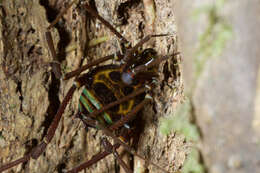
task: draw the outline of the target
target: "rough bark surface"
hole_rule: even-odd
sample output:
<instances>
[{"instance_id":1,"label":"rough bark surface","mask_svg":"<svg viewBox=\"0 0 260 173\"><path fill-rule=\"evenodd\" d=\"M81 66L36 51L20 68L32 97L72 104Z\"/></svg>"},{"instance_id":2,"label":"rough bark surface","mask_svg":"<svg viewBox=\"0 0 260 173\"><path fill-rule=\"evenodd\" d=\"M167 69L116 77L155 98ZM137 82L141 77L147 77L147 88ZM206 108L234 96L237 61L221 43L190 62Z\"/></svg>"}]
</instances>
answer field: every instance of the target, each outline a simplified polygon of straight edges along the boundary
<instances>
[{"instance_id":1,"label":"rough bark surface","mask_svg":"<svg viewBox=\"0 0 260 173\"><path fill-rule=\"evenodd\" d=\"M44 34L49 24L63 7L68 4L68 1L52 0L17 0L15 1L1 1L0 16L0 62L1 66L0 71L0 114L0 165L19 158L28 152L41 141L66 93L72 84L73 80L65 81L55 79L48 65L52 60L47 45ZM144 120L144 129L138 145L138 152L171 172L179 170L183 164L189 147L185 142L184 137L173 133L167 136L162 136L158 130L160 117L167 116L168 112L173 112L175 108L183 99L182 94L183 89L179 69L179 57L175 57L160 65L160 80L159 85L154 91L154 102L144 108L143 114ZM163 34L168 33L174 35L170 37L155 38L144 46L152 47L162 55L170 55L177 51L176 30L174 20L173 1L155 1L156 18L153 22L152 14L145 10L149 5L150 1L131 0L127 1L117 0L112 2L103 0L97 0L95 4L100 15L113 24L117 24L120 31L134 46L141 38L149 33ZM78 99L82 91L77 91L65 111L54 137L44 153L37 160L33 160L15 167L6 172L60 172L65 169L70 169L86 160L103 149L99 141L103 133L94 129L85 130L83 124L77 119L72 117L77 111ZM108 29L85 13L76 3L63 17L57 26L51 30L63 72L68 72L79 67L84 56L83 63L118 51L117 39ZM93 172L104 173L118 172L118 167L112 154L83 172ZM91 48L87 48L88 41L105 35L109 36L111 40ZM140 168L140 162L135 159L135 172ZM159 171L153 167L148 166L150 173ZM125 16L124 20L119 20L121 13ZM118 14L120 8L124 9Z\"/></svg>"}]
</instances>

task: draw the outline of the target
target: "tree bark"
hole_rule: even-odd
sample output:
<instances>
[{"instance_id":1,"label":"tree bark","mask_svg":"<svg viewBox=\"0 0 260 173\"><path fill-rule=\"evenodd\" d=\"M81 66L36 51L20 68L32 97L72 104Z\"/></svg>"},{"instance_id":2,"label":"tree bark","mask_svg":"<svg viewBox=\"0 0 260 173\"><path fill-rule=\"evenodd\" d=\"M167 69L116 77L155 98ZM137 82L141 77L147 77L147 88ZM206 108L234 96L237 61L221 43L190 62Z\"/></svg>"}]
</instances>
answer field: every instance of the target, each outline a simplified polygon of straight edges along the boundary
<instances>
[{"instance_id":1,"label":"tree bark","mask_svg":"<svg viewBox=\"0 0 260 173\"><path fill-rule=\"evenodd\" d=\"M0 94L1 98L0 103L0 165L19 158L30 151L35 146L40 143L46 133L51 121L66 93L73 83L73 79L66 81L58 80L51 72L49 64L52 60L44 34L50 23L64 6L68 4L68 1L48 0L15 0L13 1L1 1L1 19L0 62L1 66L0 73ZM145 107L143 113L143 128L138 145L138 152L171 172L179 170L183 164L188 150L183 136L172 133L166 136L161 134L159 130L159 118L168 116L168 112L173 112L178 104L183 100L180 67L176 64L180 57L174 57L160 64L159 71L159 85L153 92L154 103ZM121 33L134 45L143 37L148 34L170 34L174 36L153 39L143 47L152 47L161 55L171 55L177 51L176 31L173 8L174 4L173 0L166 3L158 0L154 2L155 6L155 13L149 10L152 1L126 1L118 0L113 2L101 0L95 2L99 14L115 26L116 23ZM68 72L79 67L84 56L83 64L90 61L118 51L117 38L104 26L84 12L84 10L73 5L54 28L50 30L52 34L59 61L62 67L62 72ZM60 172L64 169L68 170L88 159L93 155L103 150L99 140L104 134L94 129L86 130L80 120L72 117L77 111L79 98L81 91L79 90L73 97L66 109L54 137L44 153L36 160L31 160L27 163L14 167L14 172ZM118 172L118 167L115 158L111 155L82 172L93 172L104 173ZM87 48L89 41L103 36L109 36L110 40L91 48ZM117 18L121 16L118 12L121 7L125 16L126 24ZM134 170L140 169L139 161L135 160ZM159 172L156 168L149 166L149 172Z\"/></svg>"}]
</instances>

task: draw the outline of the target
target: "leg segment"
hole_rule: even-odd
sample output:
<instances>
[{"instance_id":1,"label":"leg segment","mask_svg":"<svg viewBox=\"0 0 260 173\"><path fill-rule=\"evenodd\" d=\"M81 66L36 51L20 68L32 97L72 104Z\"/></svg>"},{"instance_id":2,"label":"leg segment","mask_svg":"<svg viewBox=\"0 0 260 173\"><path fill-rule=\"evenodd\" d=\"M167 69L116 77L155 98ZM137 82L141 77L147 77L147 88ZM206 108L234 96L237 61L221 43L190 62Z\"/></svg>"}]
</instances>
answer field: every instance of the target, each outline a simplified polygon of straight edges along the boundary
<instances>
[{"instance_id":1,"label":"leg segment","mask_svg":"<svg viewBox=\"0 0 260 173\"><path fill-rule=\"evenodd\" d=\"M105 127L97 121L94 120L90 121L86 119L82 119L83 123L89 125L96 127L104 132L104 134L113 138L116 143L123 146L126 151L146 161L147 163L152 165L156 167L164 172L168 172L167 171L156 164L146 159L142 156L140 155L136 152L128 145L121 140L116 136L114 135L112 131L117 129L133 119L137 113L138 112L146 105L151 101L151 97L147 97L139 104L129 113L120 120L116 122L108 128ZM78 171L79 171L86 168L90 166L90 163L93 164L93 157L91 160L84 163L77 167L77 170ZM105 152L95 155L95 162L97 162L96 158L100 158L99 159L100 160L108 155L104 156L103 157L104 153ZM75 167L73 170L76 169ZM101 157L102 154L102 158L99 157ZM78 169L79 168L80 166L80 169Z\"/></svg>"},{"instance_id":2,"label":"leg segment","mask_svg":"<svg viewBox=\"0 0 260 173\"><path fill-rule=\"evenodd\" d=\"M151 38L156 37L160 37L167 36L167 34L161 34L157 35L148 35L139 41L135 46L125 52L127 53L125 54L123 59L122 60L122 64L123 64L122 68L125 72L126 70L129 66L131 66L133 61L130 59L134 56L133 55L138 49L140 47L145 43L149 41Z\"/></svg>"},{"instance_id":3,"label":"leg segment","mask_svg":"<svg viewBox=\"0 0 260 173\"><path fill-rule=\"evenodd\" d=\"M153 37L166 36L164 35L148 35L143 39L135 46L129 50L127 52L124 56L118 52L116 54L120 61L122 58L123 62L127 61L126 62L122 67L124 70L124 68L128 68L131 64L131 55L141 46L146 42ZM102 58L98 59L83 66L73 71L66 74L65 75L64 80L67 80L73 77L78 75L82 72L91 67L99 64L110 59L112 59L115 57L114 53L113 55L109 55ZM139 67L137 68L141 68L140 70L138 69L133 70L136 71L141 72L146 70L146 69L156 65L160 63L160 62L169 58L169 56L165 57L163 57L150 64L149 66ZM180 53L175 53L174 56L178 54Z\"/></svg>"},{"instance_id":4,"label":"leg segment","mask_svg":"<svg viewBox=\"0 0 260 173\"><path fill-rule=\"evenodd\" d=\"M114 126L112 125L109 129L100 124L98 121L87 119L89 120L83 119L82 118L83 123L87 125L90 125L94 127L98 127L99 129L103 130L104 134L110 136L114 139L116 143L116 144L112 147L116 149L117 148L121 145L123 145L126 150L135 155L136 152L129 146L115 136L111 131L112 130L114 130L118 128L131 119L131 117L134 118L134 115L143 108L143 106L149 102L149 100L144 101L142 102L138 105L127 115L121 120L118 121L121 121ZM113 152L108 152L108 150L105 151L100 153L99 153L92 157L92 159L88 161L83 163L75 168L71 169L73 170L68 171L68 173L75 173L80 171L91 166L93 164L104 158L108 155L112 153ZM141 156L140 157L145 160L146 159Z\"/></svg>"},{"instance_id":5,"label":"leg segment","mask_svg":"<svg viewBox=\"0 0 260 173\"><path fill-rule=\"evenodd\" d=\"M48 30L50 30L53 26L54 28L54 26L59 20L67 11L70 7L71 9L71 6L75 3L76 3L77 0L73 0L68 6L59 13L55 20L51 23L47 29Z\"/></svg>"},{"instance_id":6,"label":"leg segment","mask_svg":"<svg viewBox=\"0 0 260 173\"><path fill-rule=\"evenodd\" d=\"M28 154L21 158L0 167L0 172L1 172L17 165L21 163L23 163L30 160L30 158L36 159L43 153L47 146L50 142L54 135L60 120L63 113L65 109L73 94L77 87L76 85L73 85L69 90L65 97L54 118L49 128L46 136L45 136L43 141L38 145Z\"/></svg>"},{"instance_id":7,"label":"leg segment","mask_svg":"<svg viewBox=\"0 0 260 173\"><path fill-rule=\"evenodd\" d=\"M1 167L0 168L0 172L6 170L19 164L30 160L30 158L36 159L42 154L53 137L57 128L62 115L76 88L77 88L84 84L81 82L84 77L84 75L80 77L79 77L73 86L70 88L56 114L48 130L47 134L42 142L37 146L28 154L21 158L7 164ZM148 88L142 88L131 94L115 102L111 103L99 111L98 110L93 112L91 116L101 113L106 110L112 107L130 99L148 90L146 89ZM116 129L123 125L130 120L132 116L144 106L144 104L141 104L140 108L136 109L133 110L130 115L126 116L129 119L124 119L119 121L111 127L111 131L112 130ZM86 124L90 123L91 122L87 121Z\"/></svg>"},{"instance_id":8,"label":"leg segment","mask_svg":"<svg viewBox=\"0 0 260 173\"><path fill-rule=\"evenodd\" d=\"M156 74L153 74L153 72L146 71L150 68L160 64L163 61L173 56L162 56L159 58L157 58L146 63L147 64L140 65L132 69L125 69L128 71L123 72L122 79L126 84L132 84L133 79L136 78L142 77L142 73L145 74L149 74L144 78L148 78L151 77L151 80L153 76L156 76ZM174 57L180 53L178 52L173 55ZM122 67L124 68L124 64Z\"/></svg>"},{"instance_id":9,"label":"leg segment","mask_svg":"<svg viewBox=\"0 0 260 173\"><path fill-rule=\"evenodd\" d=\"M62 75L61 70L61 68L57 58L57 55L55 50L53 41L50 30L67 11L77 0L74 0L64 9L60 12L54 21L49 25L45 34L46 40L50 51L53 59L53 63L52 61L51 64L52 70L54 74L57 79L60 79Z\"/></svg>"},{"instance_id":10,"label":"leg segment","mask_svg":"<svg viewBox=\"0 0 260 173\"><path fill-rule=\"evenodd\" d=\"M112 137L115 141L117 143L121 144L127 152L131 153L131 154L136 156L143 160L145 160L147 163L152 165L156 167L164 172L168 172L163 168L154 163L149 160L146 159L142 156L133 150L130 146L126 144L115 136L111 131L112 130L120 127L126 123L127 122L131 121L137 113L138 112L146 105L150 103L152 97L148 96L139 104L128 114L120 120L115 123L107 129L107 128L99 126L100 130L101 128L105 134Z\"/></svg>"},{"instance_id":11,"label":"leg segment","mask_svg":"<svg viewBox=\"0 0 260 173\"><path fill-rule=\"evenodd\" d=\"M142 87L144 88L141 88L130 94L114 102L108 104L102 108L94 111L90 114L87 116L95 118L97 115L111 108L112 107L113 107L120 104L133 98L149 90L151 88Z\"/></svg>"},{"instance_id":12,"label":"leg segment","mask_svg":"<svg viewBox=\"0 0 260 173\"><path fill-rule=\"evenodd\" d=\"M181 53L179 52L175 53L174 55L170 56L163 56L159 58L155 59L154 60L147 63L146 64L135 67L132 71L134 74L135 75L136 75L141 72L147 71L147 69L148 69L155 66L160 64L161 62L166 60L173 56L175 56Z\"/></svg>"},{"instance_id":13,"label":"leg segment","mask_svg":"<svg viewBox=\"0 0 260 173\"><path fill-rule=\"evenodd\" d=\"M61 70L60 63L58 62L57 55L55 50L53 41L50 31L47 31L45 34L45 35L49 49L51 53L53 60L50 64L52 68L52 70L54 74L57 79L60 79L62 75Z\"/></svg>"},{"instance_id":14,"label":"leg segment","mask_svg":"<svg viewBox=\"0 0 260 173\"><path fill-rule=\"evenodd\" d=\"M112 154L106 151L103 152L99 153L93 156L92 159L74 168L67 172L68 173L76 173L86 168L87 168L96 163L100 160L101 160L110 154ZM114 147L112 148L117 148L121 145L118 144L116 144L112 146Z\"/></svg>"},{"instance_id":15,"label":"leg segment","mask_svg":"<svg viewBox=\"0 0 260 173\"><path fill-rule=\"evenodd\" d=\"M67 80L73 77L78 75L82 72L91 67L99 64L110 59L113 59L115 57L114 53L113 55L109 55L104 57L91 62L81 67L76 70L73 71L66 74L65 75L64 80ZM123 55L119 54L119 52L115 54L120 58L118 59L122 59Z\"/></svg>"},{"instance_id":16,"label":"leg segment","mask_svg":"<svg viewBox=\"0 0 260 173\"><path fill-rule=\"evenodd\" d=\"M50 25L47 29L45 35L49 49L51 53L53 60L52 64L51 62L52 69L57 79L60 79L62 75L60 65L58 62L57 55L55 50L53 41L50 30L59 20L67 11L77 0L74 0L64 9L60 12L56 18ZM107 27L124 43L128 43L128 42L112 25L103 18L94 10L88 5L86 3L86 9L88 12L99 20ZM95 61L74 71L67 74L66 73L65 80L66 80L74 76L78 75L83 71L90 67L91 66L93 66L92 63L96 65L109 59L111 59L115 56L110 55ZM118 56L123 56L119 53L117 53Z\"/></svg>"},{"instance_id":17,"label":"leg segment","mask_svg":"<svg viewBox=\"0 0 260 173\"><path fill-rule=\"evenodd\" d=\"M94 10L88 5L86 3L85 7L88 12L93 16L95 17L102 23L111 30L111 32L115 34L120 40L121 41L126 44L127 43L129 42L114 28L109 22L108 22L102 17Z\"/></svg>"},{"instance_id":18,"label":"leg segment","mask_svg":"<svg viewBox=\"0 0 260 173\"><path fill-rule=\"evenodd\" d=\"M21 163L23 163L29 160L30 158L30 154L27 155L21 158L7 164L2 166L1 168L0 166L0 172L4 171L17 165Z\"/></svg>"},{"instance_id":19,"label":"leg segment","mask_svg":"<svg viewBox=\"0 0 260 173\"><path fill-rule=\"evenodd\" d=\"M113 153L114 157L117 159L118 163L122 166L126 173L133 173L133 172L121 158L117 151L116 152L116 148L112 146L112 144L105 138L103 139L102 140L102 144L107 152Z\"/></svg>"}]
</instances>

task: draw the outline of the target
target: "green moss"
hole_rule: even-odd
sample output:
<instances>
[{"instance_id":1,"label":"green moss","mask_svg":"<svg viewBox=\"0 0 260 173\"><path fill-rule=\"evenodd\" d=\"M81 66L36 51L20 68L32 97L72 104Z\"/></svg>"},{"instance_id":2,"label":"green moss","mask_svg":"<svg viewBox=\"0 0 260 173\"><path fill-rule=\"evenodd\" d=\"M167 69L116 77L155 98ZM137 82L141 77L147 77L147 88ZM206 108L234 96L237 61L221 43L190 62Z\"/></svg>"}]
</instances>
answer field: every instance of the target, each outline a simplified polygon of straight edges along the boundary
<instances>
[{"instance_id":1,"label":"green moss","mask_svg":"<svg viewBox=\"0 0 260 173\"><path fill-rule=\"evenodd\" d=\"M195 10L192 17L196 20L203 16L207 18L207 24L204 31L199 36L199 44L194 56L195 78L188 94L188 98L192 96L191 92L197 85L197 81L204 69L205 65L210 58L220 57L227 44L228 40L232 39L232 27L226 21L224 17L219 14L219 13L223 8L225 4L226 0L218 0L212 5L206 5L199 8ZM168 115L168 117L160 119L160 133L167 135L173 131L180 133L184 135L187 141L191 141L195 142L200 140L200 134L198 129L196 125L192 121L192 105L189 99L177 109L175 115ZM182 173L205 173L205 168L201 162L200 157L199 150L193 147L187 157L182 169Z\"/></svg>"},{"instance_id":2,"label":"green moss","mask_svg":"<svg viewBox=\"0 0 260 173\"><path fill-rule=\"evenodd\" d=\"M197 9L194 11L193 16L194 19L198 19L199 17L206 16L208 20L208 24L205 29L203 33L199 36L199 46L196 52L194 66L195 64L195 70L196 78L198 78L203 70L205 64L209 58L220 56L226 46L228 40L230 40L232 36L232 29L230 25L226 22L225 18L220 15L219 16L219 11L224 7L225 1L226 0L217 0L215 4L213 5L207 5Z\"/></svg>"},{"instance_id":3,"label":"green moss","mask_svg":"<svg viewBox=\"0 0 260 173\"><path fill-rule=\"evenodd\" d=\"M203 165L199 162L200 158L200 155L198 150L196 149L192 149L185 162L182 169L182 173L201 173L205 172L205 169Z\"/></svg>"},{"instance_id":4,"label":"green moss","mask_svg":"<svg viewBox=\"0 0 260 173\"><path fill-rule=\"evenodd\" d=\"M179 107L174 115L169 115L168 118L164 118L160 119L160 132L163 134L167 135L173 131L184 135L187 141L191 141L196 142L200 140L200 134L198 129L196 125L191 122L192 116L191 118L191 113L192 109L191 104L189 100L186 101L186 102L179 106ZM188 155L186 160L181 171L183 173L204 173L205 171L204 165L200 163L200 157L198 149L192 148L189 154Z\"/></svg>"},{"instance_id":5,"label":"green moss","mask_svg":"<svg viewBox=\"0 0 260 173\"><path fill-rule=\"evenodd\" d=\"M162 134L167 135L173 131L184 135L187 141L189 141L196 142L200 140L200 135L199 130L196 125L192 123L191 118L192 120L191 114L192 116L192 108L191 104L189 100L187 100L187 101L178 107L175 114L174 115L170 115L166 118L164 118L160 119L160 125L159 129ZM199 152L196 148L192 148L190 153L189 153L181 171L183 173L202 173L206 172L203 170L205 170L203 166L200 162Z\"/></svg>"},{"instance_id":6,"label":"green moss","mask_svg":"<svg viewBox=\"0 0 260 173\"><path fill-rule=\"evenodd\" d=\"M167 135L173 131L178 132L184 135L188 141L198 141L200 137L199 132L197 128L194 124L192 124L190 120L191 118L190 114L191 110L191 106L189 101L186 101L185 103L178 107L176 112L174 116L172 115L168 116L168 118L164 118L160 119L160 132L165 135Z\"/></svg>"}]
</instances>

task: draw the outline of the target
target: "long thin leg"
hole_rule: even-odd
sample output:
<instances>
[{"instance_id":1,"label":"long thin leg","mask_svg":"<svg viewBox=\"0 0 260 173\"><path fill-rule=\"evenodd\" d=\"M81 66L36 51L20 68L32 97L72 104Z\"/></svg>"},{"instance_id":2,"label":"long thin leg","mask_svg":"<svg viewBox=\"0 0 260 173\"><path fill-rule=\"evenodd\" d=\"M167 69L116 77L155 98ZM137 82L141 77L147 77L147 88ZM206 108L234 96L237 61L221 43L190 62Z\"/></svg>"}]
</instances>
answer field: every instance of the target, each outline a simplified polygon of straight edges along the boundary
<instances>
[{"instance_id":1,"label":"long thin leg","mask_svg":"<svg viewBox=\"0 0 260 173\"><path fill-rule=\"evenodd\" d=\"M125 54L123 59L122 60L123 65L122 68L125 71L131 64L131 58L136 50L146 42L150 40L151 38L156 37L168 36L168 34L160 34L156 35L149 35L144 38L138 42L135 46L126 51L126 54ZM87 11L92 15L102 22L105 26L109 28L120 40L121 41L126 44L129 43L113 26L102 17L94 10L88 5L86 4L85 6Z\"/></svg>"},{"instance_id":2,"label":"long thin leg","mask_svg":"<svg viewBox=\"0 0 260 173\"><path fill-rule=\"evenodd\" d=\"M131 99L132 98L136 97L136 96L148 91L148 90L152 89L151 88L147 86L148 87L145 87L141 88L130 94L118 100L108 104L100 109L94 111L90 114L87 116L95 118L97 115L109 109L126 101Z\"/></svg>"},{"instance_id":3,"label":"long thin leg","mask_svg":"<svg viewBox=\"0 0 260 173\"><path fill-rule=\"evenodd\" d=\"M48 26L47 30L50 30L59 20L67 11L70 7L71 9L71 6L78 0L73 0L66 8L61 11L55 19L56 20L52 21L52 23Z\"/></svg>"},{"instance_id":4,"label":"long thin leg","mask_svg":"<svg viewBox=\"0 0 260 173\"><path fill-rule=\"evenodd\" d=\"M58 61L57 55L55 50L53 41L50 30L59 20L67 11L77 0L73 0L66 8L62 10L51 24L47 27L47 31L45 33L45 37L50 51L53 59L53 62L50 63L52 68L52 70L54 74L57 79L60 79L62 75L61 70L60 63Z\"/></svg>"},{"instance_id":5,"label":"long thin leg","mask_svg":"<svg viewBox=\"0 0 260 173\"><path fill-rule=\"evenodd\" d=\"M146 161L147 163L152 165L156 167L164 172L169 172L164 169L156 164L146 159L142 156L136 152L128 145L121 140L116 137L111 131L115 130L122 126L126 123L132 120L139 111L146 105L151 101L151 97L148 96L140 103L129 113L120 120L116 122L108 128L105 127L97 121L93 121L91 122L85 119L82 119L83 123L88 124L92 123L91 126L97 127L97 128L102 130L104 133L104 134L113 138L115 142L123 146L126 151ZM87 167L81 167L83 169Z\"/></svg>"},{"instance_id":6,"label":"long thin leg","mask_svg":"<svg viewBox=\"0 0 260 173\"><path fill-rule=\"evenodd\" d=\"M123 65L122 68L124 71L130 66L132 61L131 59L133 55L137 50L140 47L145 43L149 41L149 40L154 37L158 37L169 36L166 34L160 34L156 35L148 35L139 41L135 46L125 52L127 53L125 54L123 59L122 60Z\"/></svg>"},{"instance_id":7,"label":"long thin leg","mask_svg":"<svg viewBox=\"0 0 260 173\"><path fill-rule=\"evenodd\" d=\"M42 142L33 149L32 150L30 153L21 158L1 166L0 168L0 172L4 171L17 165L21 163L23 163L30 160L30 158L37 159L46 148L48 143L50 142L54 135L62 115L76 88L81 86L81 84L80 82L76 82L75 83L70 89L66 95L53 120L48 130L47 134L44 138ZM52 38L50 34L50 32L46 32L46 37L48 41L50 50L53 57L54 58L56 57L56 53L54 49ZM98 63L97 61L96 64L88 64L87 67L88 68L92 67ZM50 27L56 23L53 22L50 26ZM81 71L85 70L86 69L81 69ZM55 77L59 78L59 75ZM79 78L79 81L80 81L81 78ZM65 9L63 13L66 11Z\"/></svg>"},{"instance_id":8,"label":"long thin leg","mask_svg":"<svg viewBox=\"0 0 260 173\"><path fill-rule=\"evenodd\" d=\"M64 9L60 12L54 21L49 25L45 34L46 40L53 59L53 60L52 64L51 62L52 70L54 73L56 78L60 79L62 75L60 65L58 61L56 52L55 50L53 41L50 30L59 20L67 11L77 0L74 0ZM94 10L88 5L86 3L86 9L88 12L99 20L107 27L124 43L128 43L128 42L113 26L102 17ZM84 66L79 69L74 71L67 74L66 73L65 80L66 80L74 76L78 75L83 71L93 65L89 64L85 66ZM96 61L97 62L91 62L97 64L113 58L113 56L109 55L111 56L107 56L101 59ZM121 54L117 53L118 56Z\"/></svg>"},{"instance_id":9,"label":"long thin leg","mask_svg":"<svg viewBox=\"0 0 260 173\"><path fill-rule=\"evenodd\" d=\"M128 114L120 120L115 123L108 129L104 127L101 126L103 125L99 125L99 128L102 129L105 134L112 137L116 142L120 144L130 153L146 161L147 163L152 165L156 167L164 172L169 172L164 169L156 164L146 159L142 156L140 155L136 152L130 147L122 141L115 136L110 130L116 128L117 128L123 125L127 122L134 118L134 117L137 113L139 111L146 105L150 103L151 99L152 98L148 96L147 98L146 98L139 104Z\"/></svg>"},{"instance_id":10,"label":"long thin leg","mask_svg":"<svg viewBox=\"0 0 260 173\"><path fill-rule=\"evenodd\" d=\"M4 171L17 165L21 163L23 163L29 160L30 158L30 154L27 155L21 158L9 163L4 165L1 167L0 168L0 172Z\"/></svg>"},{"instance_id":11,"label":"long thin leg","mask_svg":"<svg viewBox=\"0 0 260 173\"><path fill-rule=\"evenodd\" d=\"M23 163L27 161L32 157L33 159L37 159L45 149L48 143L50 142L54 135L59 122L62 115L65 109L75 90L83 84L79 81L82 81L83 78L84 80L84 75L77 79L78 81L79 82L75 82L66 95L51 124L48 130L47 134L42 142L37 146L28 154L21 158L0 167L0 172L15 166L21 163ZM111 103L106 106L100 110L94 111L91 116L101 113L106 110L112 107L130 99L148 90L150 88L141 88L135 92L117 101ZM111 125L111 129L116 129L126 123L129 119L127 120L121 120L112 126ZM141 106L139 110L138 108L138 112L141 108ZM133 111L136 110L135 108ZM125 116L128 117L130 116ZM88 123L87 121L86 124Z\"/></svg>"},{"instance_id":12,"label":"long thin leg","mask_svg":"<svg viewBox=\"0 0 260 173\"><path fill-rule=\"evenodd\" d=\"M50 51L52 56L53 61L50 63L52 68L52 70L54 74L57 79L60 79L62 75L61 70L60 63L58 61L57 55L55 50L53 41L50 31L47 31L45 34L46 40Z\"/></svg>"},{"instance_id":13,"label":"long thin leg","mask_svg":"<svg viewBox=\"0 0 260 173\"><path fill-rule=\"evenodd\" d=\"M23 163L30 160L30 158L37 159L42 153L46 149L48 142L49 144L54 135L60 120L63 113L65 109L73 94L77 87L77 85L80 86L80 84L75 85L75 83L69 90L65 97L56 114L48 130L47 134L44 138L42 142L33 149L32 150L30 153L21 158L7 164L0 167L0 172L1 172L17 165L21 163Z\"/></svg>"},{"instance_id":14,"label":"long thin leg","mask_svg":"<svg viewBox=\"0 0 260 173\"><path fill-rule=\"evenodd\" d=\"M152 38L155 37L159 37L168 36L168 34L157 34L155 35L148 35L144 38L139 41L135 46L126 51L126 52L121 62L122 62L122 67L123 71L126 71L129 66L131 66L133 61L131 59L134 53L134 51L135 53L140 46L141 48L141 46ZM85 6L87 11L99 20L107 27L124 43L129 43L113 26L102 17L94 10L88 5L86 4Z\"/></svg>"},{"instance_id":15,"label":"long thin leg","mask_svg":"<svg viewBox=\"0 0 260 173\"><path fill-rule=\"evenodd\" d=\"M93 61L81 67L76 70L73 71L66 74L65 75L64 80L67 80L73 77L78 75L82 72L91 67L99 64L110 59L112 59L116 56L113 54L111 55L109 55L99 59ZM117 52L116 54L120 60L121 59L124 58L122 57L124 56L118 53L120 52Z\"/></svg>"},{"instance_id":16,"label":"long thin leg","mask_svg":"<svg viewBox=\"0 0 260 173\"><path fill-rule=\"evenodd\" d=\"M110 32L113 32L120 40L121 41L126 44L127 43L128 43L127 39L124 38L113 26L102 17L94 10L87 4L86 3L85 7L88 12L93 16L95 17L107 27L112 31Z\"/></svg>"},{"instance_id":17,"label":"long thin leg","mask_svg":"<svg viewBox=\"0 0 260 173\"><path fill-rule=\"evenodd\" d=\"M134 74L135 75L141 72L143 72L149 69L150 68L160 64L161 62L166 60L179 54L181 53L179 52L174 53L173 55L169 56L163 56L159 58L157 58L145 64L141 65L138 66L133 69L132 71Z\"/></svg>"},{"instance_id":18,"label":"long thin leg","mask_svg":"<svg viewBox=\"0 0 260 173\"><path fill-rule=\"evenodd\" d=\"M64 80L67 80L73 77L78 75L82 72L91 67L99 64L106 61L114 58L116 56L113 54L101 58L91 62L77 69L66 74L65 75ZM161 62L168 59L168 58L172 56L166 56L157 59L151 63L145 65L141 65L137 67L133 70L136 73L142 72L153 66L157 65ZM118 56L118 60L123 59L123 55L118 52L115 54ZM173 55L174 57L180 53L178 52ZM125 64L126 67L129 65ZM137 46L138 48L139 46L139 45ZM135 47L132 48L135 48L136 46ZM134 52L133 50L132 52Z\"/></svg>"},{"instance_id":19,"label":"long thin leg","mask_svg":"<svg viewBox=\"0 0 260 173\"><path fill-rule=\"evenodd\" d=\"M18 164L28 161L31 157L36 160L45 149L48 143L50 142L54 135L59 122L64 111L75 90L82 85L82 79L84 79L84 75L76 79L78 80L70 89L66 95L58 111L53 120L43 141L37 146L28 154L21 158L7 164L1 167L0 168L0 172L10 168L17 165ZM137 155L128 145L124 143L116 137L109 131L117 129L122 126L126 123L133 119L137 112L142 109L143 106L149 103L150 99L146 99L143 101L138 105L128 114L118 121L109 127L110 130L107 130L106 128L99 124L95 124L93 125L103 130L108 136L112 136L115 140L126 148L127 148L130 153ZM135 92L123 98L109 104L103 108L99 110L94 111L90 116L94 116L114 106L130 99L144 92L150 88L141 88ZM137 156L143 159L144 159L141 155ZM152 164L158 167L156 164L150 163ZM90 122L85 122L87 124ZM84 118L83 121L84 122Z\"/></svg>"},{"instance_id":20,"label":"long thin leg","mask_svg":"<svg viewBox=\"0 0 260 173\"><path fill-rule=\"evenodd\" d=\"M151 72L150 74L147 70L150 68L160 64L160 62L161 62L168 59L173 56L162 56L159 58L153 59L145 64L141 65L138 66L133 69L129 69L123 73L122 78L123 81L128 84L132 84L133 79L136 78L136 79L139 78L138 74L140 74L140 78L142 74L140 73L142 72L147 73L145 72L149 73L149 76L146 77L150 77L157 76ZM178 52L173 55L174 57L180 53Z\"/></svg>"},{"instance_id":21,"label":"long thin leg","mask_svg":"<svg viewBox=\"0 0 260 173\"><path fill-rule=\"evenodd\" d=\"M131 117L134 118L133 116L139 111L142 109L145 104L149 103L150 99L146 99L143 101L139 104L128 114L122 119L116 122L120 122L115 124L117 125L113 125L108 129L96 121L94 121L90 119L82 119L83 123L89 125L96 127L95 126L102 130L106 135L110 136L114 139L118 146L122 145L128 149L126 150L133 154L135 154L135 151L130 148L132 147L130 147L115 136L111 131L112 130L114 130L118 128L131 119ZM96 155L90 160L86 162L85 162L69 171L67 172L70 173L75 173L80 171L88 167L107 156L107 155L112 154L107 151L101 153L99 153ZM141 155L140 157L145 160Z\"/></svg>"},{"instance_id":22,"label":"long thin leg","mask_svg":"<svg viewBox=\"0 0 260 173\"><path fill-rule=\"evenodd\" d=\"M85 162L74 168L68 171L67 173L76 173L84 169L89 167L94 164L100 160L101 160L110 154L112 153L105 151L103 152L101 152L93 156L89 161ZM117 148L121 145L117 144L114 144L113 147L115 148Z\"/></svg>"},{"instance_id":23,"label":"long thin leg","mask_svg":"<svg viewBox=\"0 0 260 173\"><path fill-rule=\"evenodd\" d=\"M43 141L37 146L28 154L21 158L7 164L1 167L0 168L0 172L15 166L21 163L23 163L27 161L32 157L33 159L37 159L45 149L48 143L50 142L54 135L57 128L58 124L65 109L75 90L83 84L81 82L84 77L84 75L77 79L78 81L79 82L75 82L66 95L60 107L53 120ZM121 99L106 106L102 110L97 112L92 112L94 113L93 115L101 113L106 110L114 106L130 99L144 92L150 88L141 88L135 92ZM116 129L121 126L128 121L129 121L129 119L127 120L121 120L117 123L112 126L111 129ZM143 105L137 110L138 112L143 106ZM134 114L136 109L134 109L132 114ZM130 116L125 116L128 117Z\"/></svg>"},{"instance_id":24,"label":"long thin leg","mask_svg":"<svg viewBox=\"0 0 260 173\"><path fill-rule=\"evenodd\" d=\"M131 173L133 172L121 158L117 151L116 152L116 148L114 148L112 144L105 138L102 139L102 144L107 152L113 153L114 157L117 159L118 163L122 166L126 173Z\"/></svg>"}]
</instances>

